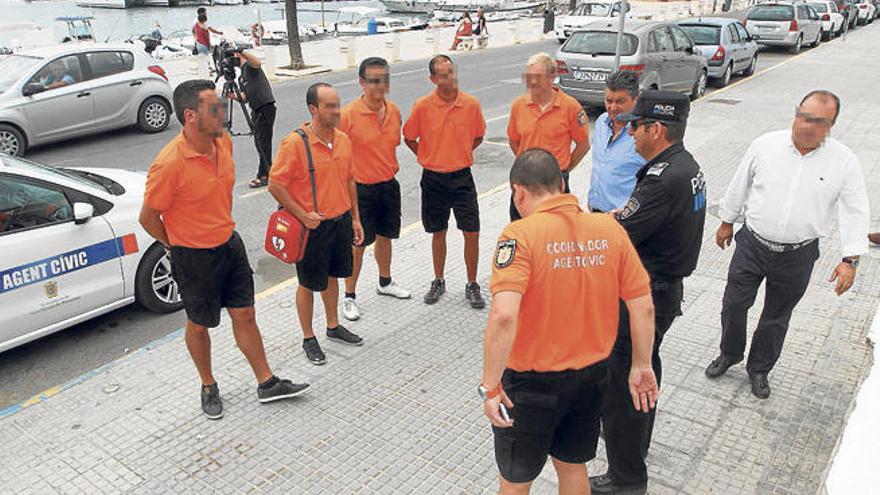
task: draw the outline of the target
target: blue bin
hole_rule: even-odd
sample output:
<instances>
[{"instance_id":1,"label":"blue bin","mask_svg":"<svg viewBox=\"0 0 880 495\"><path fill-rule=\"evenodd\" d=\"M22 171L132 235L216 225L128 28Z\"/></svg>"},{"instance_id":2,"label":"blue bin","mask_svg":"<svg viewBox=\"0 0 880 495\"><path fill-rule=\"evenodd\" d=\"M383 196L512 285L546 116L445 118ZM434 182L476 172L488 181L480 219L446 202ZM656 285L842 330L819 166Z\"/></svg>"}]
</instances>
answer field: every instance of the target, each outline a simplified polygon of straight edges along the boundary
<instances>
[{"instance_id":1,"label":"blue bin","mask_svg":"<svg viewBox=\"0 0 880 495\"><path fill-rule=\"evenodd\" d=\"M367 34L369 35L373 35L378 33L377 24L377 22L375 18L370 18L367 24Z\"/></svg>"}]
</instances>

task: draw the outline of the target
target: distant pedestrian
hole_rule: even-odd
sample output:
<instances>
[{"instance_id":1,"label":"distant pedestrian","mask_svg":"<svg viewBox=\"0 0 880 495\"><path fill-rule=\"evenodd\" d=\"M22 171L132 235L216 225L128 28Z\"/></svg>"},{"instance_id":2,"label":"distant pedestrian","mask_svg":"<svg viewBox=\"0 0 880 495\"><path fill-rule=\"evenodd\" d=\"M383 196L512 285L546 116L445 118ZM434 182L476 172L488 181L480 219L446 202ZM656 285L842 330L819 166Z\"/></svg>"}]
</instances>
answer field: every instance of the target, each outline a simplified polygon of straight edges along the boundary
<instances>
[{"instance_id":1,"label":"distant pedestrian","mask_svg":"<svg viewBox=\"0 0 880 495\"><path fill-rule=\"evenodd\" d=\"M263 69L261 60L249 50L243 50L234 54L241 68L239 82L242 94L251 109L254 142L259 162L256 173L256 177L247 184L251 188L260 188L268 185L268 177L272 162L272 146L276 113L276 103L271 86Z\"/></svg>"},{"instance_id":2,"label":"distant pedestrian","mask_svg":"<svg viewBox=\"0 0 880 495\"><path fill-rule=\"evenodd\" d=\"M460 43L465 39L470 39L473 34L473 24L469 12L464 12L456 29L455 37L452 45L449 51L455 51Z\"/></svg>"},{"instance_id":3,"label":"distant pedestrian","mask_svg":"<svg viewBox=\"0 0 880 495\"><path fill-rule=\"evenodd\" d=\"M208 25L208 17L205 7L200 7L197 11L197 20L192 29L195 43L194 54L200 54L205 55L210 54L211 46L210 34L224 35L222 32Z\"/></svg>"},{"instance_id":4,"label":"distant pedestrian","mask_svg":"<svg viewBox=\"0 0 880 495\"><path fill-rule=\"evenodd\" d=\"M592 169L588 194L588 206L592 212L606 212L622 209L634 190L636 182L636 174L645 165L645 159L636 151L634 138L630 133L631 123L617 119L620 115L631 112L635 106L639 91L639 79L636 73L629 71L619 71L609 75L605 82L604 101L606 112L598 117L592 136Z\"/></svg>"},{"instance_id":5,"label":"distant pedestrian","mask_svg":"<svg viewBox=\"0 0 880 495\"><path fill-rule=\"evenodd\" d=\"M859 159L849 148L829 135L841 110L840 99L831 92L821 90L808 93L797 108L791 130L770 132L756 139L747 150L720 204L719 215L722 221L716 234L716 242L723 250L734 238L733 225L741 215L745 216L744 226L735 234L736 248L731 261L722 303L720 356L707 367L705 373L710 378L717 378L743 359L746 343L747 317L761 283L766 279L764 307L753 336L746 366L753 395L763 399L770 396L769 375L780 356L792 313L808 288L814 265L820 254L819 239L826 235L833 211L837 208L842 258L833 271L830 281L836 281L835 293L842 295L850 289L855 278L860 256L868 252L869 202Z\"/></svg>"},{"instance_id":6,"label":"distant pedestrian","mask_svg":"<svg viewBox=\"0 0 880 495\"><path fill-rule=\"evenodd\" d=\"M553 9L549 4L545 4L543 15L543 33L545 34L553 32L555 28L555 13Z\"/></svg>"},{"instance_id":7,"label":"distant pedestrian","mask_svg":"<svg viewBox=\"0 0 880 495\"><path fill-rule=\"evenodd\" d=\"M201 378L201 400L203 413L212 420L223 417L223 406L211 366L211 340L208 329L219 326L221 309L226 306L237 346L247 359L258 382L257 396L260 403L299 396L308 390L309 384L296 384L273 375L267 362L261 335L255 319L253 276L246 249L232 219L232 193L235 177L231 139L223 127L226 102L218 101L213 81L192 80L178 84L173 96L175 114L183 127L181 133L162 149L149 169L140 221L146 231L170 251L172 273L179 287L186 314L185 343Z\"/></svg>"},{"instance_id":8,"label":"distant pedestrian","mask_svg":"<svg viewBox=\"0 0 880 495\"><path fill-rule=\"evenodd\" d=\"M476 25L473 30L474 37L488 37L487 23L483 7L479 7L477 13L477 20Z\"/></svg>"},{"instance_id":9,"label":"distant pedestrian","mask_svg":"<svg viewBox=\"0 0 880 495\"><path fill-rule=\"evenodd\" d=\"M570 192L569 179L571 171L575 169L589 151L590 146L587 114L579 102L554 86L554 80L556 76L556 63L547 53L538 53L529 58L523 76L526 93L516 98L512 104L507 129L509 145L516 156L529 149L536 148L544 149L553 154L560 168L564 182L564 192ZM511 198L509 212L511 221L521 218Z\"/></svg>"},{"instance_id":10,"label":"distant pedestrian","mask_svg":"<svg viewBox=\"0 0 880 495\"><path fill-rule=\"evenodd\" d=\"M314 292L320 293L325 311L327 338L343 344L361 346L364 340L340 324L338 319L339 279L352 276L353 247L363 242L363 231L360 221L352 157L352 145L346 134L337 128L340 116L339 96L335 89L325 83L314 83L307 89L306 102L312 119L290 134L282 141L270 174L269 192L282 207L297 218L311 231L302 260L295 265L299 284L296 293L296 309L304 337L303 346L307 358L314 366L326 363L326 357L313 330ZM313 162L315 190L311 185L309 160Z\"/></svg>"},{"instance_id":11,"label":"distant pedestrian","mask_svg":"<svg viewBox=\"0 0 880 495\"><path fill-rule=\"evenodd\" d=\"M626 359L628 374L628 412L635 414L653 409L658 392L650 357L654 333L653 310L649 278L626 232L611 216L585 213L579 208L577 198L562 191L562 177L554 157L546 150L530 149L517 156L509 175L516 205L525 218L506 227L497 242L490 285L493 296L491 311L484 333L484 358L482 380L478 390L483 402L483 412L493 425L495 456L501 476L501 495L528 493L532 481L542 472L549 454L557 474L560 494L589 494L586 463L595 457L599 434L600 386L606 375L606 362L618 331L619 305L628 308L631 316L624 324L632 335L633 349Z\"/></svg>"},{"instance_id":12,"label":"distant pedestrian","mask_svg":"<svg viewBox=\"0 0 880 495\"><path fill-rule=\"evenodd\" d=\"M473 152L483 141L486 125L479 101L474 97L459 90L456 67L447 55L437 55L429 61L430 81L437 86L434 92L417 100L403 129L405 143L417 157L417 161L423 168L421 183L421 217L425 232L432 234L432 258L435 278L424 298L425 304L435 304L445 292L446 239L450 210L454 213L457 226L463 233L465 246L464 255L468 282L465 288L466 299L474 309L483 309L485 304L479 285L476 281L479 257L479 243L480 221L477 193L471 169L473 162Z\"/></svg>"}]
</instances>

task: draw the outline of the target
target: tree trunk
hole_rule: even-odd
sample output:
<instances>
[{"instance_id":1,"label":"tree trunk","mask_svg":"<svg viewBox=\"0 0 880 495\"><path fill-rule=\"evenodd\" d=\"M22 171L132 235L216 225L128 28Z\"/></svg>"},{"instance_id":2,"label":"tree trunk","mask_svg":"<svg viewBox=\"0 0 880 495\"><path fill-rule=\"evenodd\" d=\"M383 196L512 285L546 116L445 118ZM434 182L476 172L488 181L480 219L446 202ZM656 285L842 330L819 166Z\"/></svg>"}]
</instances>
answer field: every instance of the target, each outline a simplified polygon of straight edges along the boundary
<instances>
[{"instance_id":1,"label":"tree trunk","mask_svg":"<svg viewBox=\"0 0 880 495\"><path fill-rule=\"evenodd\" d=\"M305 65L304 63L298 28L296 0L285 0L286 15L288 39L288 46L290 58L290 69L295 70L303 69Z\"/></svg>"}]
</instances>

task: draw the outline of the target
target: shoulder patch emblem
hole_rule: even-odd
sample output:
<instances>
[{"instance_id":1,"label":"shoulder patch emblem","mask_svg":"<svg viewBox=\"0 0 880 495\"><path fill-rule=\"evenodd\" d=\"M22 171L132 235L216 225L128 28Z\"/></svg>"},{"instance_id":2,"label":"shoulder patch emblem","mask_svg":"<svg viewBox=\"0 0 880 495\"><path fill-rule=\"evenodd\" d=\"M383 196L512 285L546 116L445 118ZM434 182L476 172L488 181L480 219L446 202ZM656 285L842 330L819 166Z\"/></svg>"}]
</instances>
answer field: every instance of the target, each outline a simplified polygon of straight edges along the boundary
<instances>
[{"instance_id":1,"label":"shoulder patch emblem","mask_svg":"<svg viewBox=\"0 0 880 495\"><path fill-rule=\"evenodd\" d=\"M586 125L588 120L587 117L585 110L581 110L577 117L578 123L582 126Z\"/></svg>"},{"instance_id":2,"label":"shoulder patch emblem","mask_svg":"<svg viewBox=\"0 0 880 495\"><path fill-rule=\"evenodd\" d=\"M660 176L663 172L670 164L667 162L661 162L653 165L651 167L647 172L646 175L651 175Z\"/></svg>"},{"instance_id":3,"label":"shoulder patch emblem","mask_svg":"<svg viewBox=\"0 0 880 495\"><path fill-rule=\"evenodd\" d=\"M620 211L619 219L623 220L628 218L634 214L639 210L640 206L639 200L632 196L627 202L621 212Z\"/></svg>"},{"instance_id":4,"label":"shoulder patch emblem","mask_svg":"<svg viewBox=\"0 0 880 495\"><path fill-rule=\"evenodd\" d=\"M517 242L513 239L509 239L507 240L499 241L496 248L495 260L494 261L496 267L503 268L511 264L515 258Z\"/></svg>"}]
</instances>

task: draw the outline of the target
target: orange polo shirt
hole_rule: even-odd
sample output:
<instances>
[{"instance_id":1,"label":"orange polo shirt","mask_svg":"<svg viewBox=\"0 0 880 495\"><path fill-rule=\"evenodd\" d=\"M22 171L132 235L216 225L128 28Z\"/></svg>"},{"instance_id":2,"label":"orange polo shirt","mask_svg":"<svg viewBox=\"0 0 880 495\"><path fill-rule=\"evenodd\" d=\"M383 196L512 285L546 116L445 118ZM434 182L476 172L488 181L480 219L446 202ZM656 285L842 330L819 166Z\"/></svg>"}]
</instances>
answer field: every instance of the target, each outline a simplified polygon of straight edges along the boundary
<instances>
[{"instance_id":1,"label":"orange polo shirt","mask_svg":"<svg viewBox=\"0 0 880 495\"><path fill-rule=\"evenodd\" d=\"M419 144L417 158L418 163L428 170L444 173L454 172L469 167L473 164L473 141L484 136L486 127L479 101L474 97L460 91L455 101L451 104L442 100L436 91L417 100L403 129L404 139L409 140L418 140Z\"/></svg>"},{"instance_id":2,"label":"orange polo shirt","mask_svg":"<svg viewBox=\"0 0 880 495\"><path fill-rule=\"evenodd\" d=\"M571 164L571 142L581 143L589 139L588 120L586 112L577 100L555 88L555 95L547 109L542 112L540 106L532 100L529 94L522 95L515 99L512 105L507 129L508 139L512 142L520 142L516 155L532 148L543 148L555 156L562 171L566 171Z\"/></svg>"},{"instance_id":3,"label":"orange polo shirt","mask_svg":"<svg viewBox=\"0 0 880 495\"><path fill-rule=\"evenodd\" d=\"M303 124L300 128L305 130L308 136L315 170L315 179L318 204L317 211L328 219L337 217L351 210L351 200L347 182L353 178L352 149L350 139L341 131L335 128L332 144L332 149L319 139L309 125ZM306 153L302 137L294 131L287 135L282 141L271 168L269 177L270 181L285 186L291 196L298 205L308 212L315 211Z\"/></svg>"},{"instance_id":4,"label":"orange polo shirt","mask_svg":"<svg viewBox=\"0 0 880 495\"><path fill-rule=\"evenodd\" d=\"M362 184L375 184L392 180L399 169L395 148L401 143L401 112L395 103L386 100L385 118L380 124L378 113L369 109L363 96L361 97L345 106L341 113L339 129L346 133L352 143L352 147L359 152L353 156L354 174L356 182Z\"/></svg>"},{"instance_id":5,"label":"orange polo shirt","mask_svg":"<svg viewBox=\"0 0 880 495\"><path fill-rule=\"evenodd\" d=\"M566 194L543 201L534 213L507 226L499 238L495 253L490 288L493 295L508 290L523 295L517 322L515 339L507 367L517 371L557 371L583 368L607 358L616 339L619 314L619 300L630 300L650 293L649 278L625 230L610 215L582 213L575 196Z\"/></svg>"},{"instance_id":6,"label":"orange polo shirt","mask_svg":"<svg viewBox=\"0 0 880 495\"><path fill-rule=\"evenodd\" d=\"M213 248L223 244L231 237L235 225L232 216L232 192L235 181L232 142L227 133L215 139L216 163L208 156L199 153L191 147L182 131L161 150L148 171L144 201L148 207L160 212L171 245L193 248Z\"/></svg>"}]
</instances>

